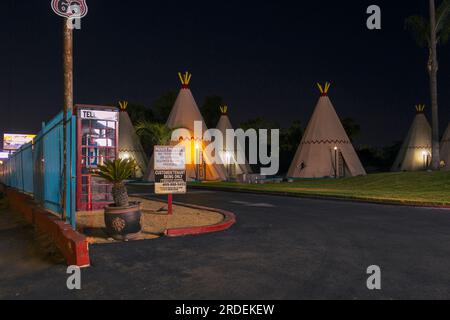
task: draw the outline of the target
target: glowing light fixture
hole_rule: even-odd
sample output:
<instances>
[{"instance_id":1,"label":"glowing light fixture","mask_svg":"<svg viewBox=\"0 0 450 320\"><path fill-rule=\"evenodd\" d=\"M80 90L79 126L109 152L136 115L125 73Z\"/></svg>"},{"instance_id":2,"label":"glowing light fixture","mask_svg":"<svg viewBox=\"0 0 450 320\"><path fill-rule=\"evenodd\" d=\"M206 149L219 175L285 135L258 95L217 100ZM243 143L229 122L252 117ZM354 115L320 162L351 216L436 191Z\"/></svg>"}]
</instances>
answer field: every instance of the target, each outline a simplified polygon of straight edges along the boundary
<instances>
[{"instance_id":1,"label":"glowing light fixture","mask_svg":"<svg viewBox=\"0 0 450 320\"><path fill-rule=\"evenodd\" d=\"M429 165L429 159L431 155L429 151L424 150L422 153L423 159L423 165L425 170L428 169Z\"/></svg>"}]
</instances>

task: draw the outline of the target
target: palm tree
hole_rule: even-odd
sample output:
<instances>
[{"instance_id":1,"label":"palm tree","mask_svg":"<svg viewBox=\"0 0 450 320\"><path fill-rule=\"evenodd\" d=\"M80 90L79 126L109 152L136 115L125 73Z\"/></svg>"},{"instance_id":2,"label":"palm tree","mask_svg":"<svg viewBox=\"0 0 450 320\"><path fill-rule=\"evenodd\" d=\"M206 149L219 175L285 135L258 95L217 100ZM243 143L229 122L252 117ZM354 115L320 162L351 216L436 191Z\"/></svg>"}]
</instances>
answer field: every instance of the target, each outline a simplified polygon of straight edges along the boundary
<instances>
[{"instance_id":1,"label":"palm tree","mask_svg":"<svg viewBox=\"0 0 450 320\"><path fill-rule=\"evenodd\" d=\"M432 110L432 126L433 130L432 137L432 170L439 170L440 166L439 137L438 97L437 88L437 74L438 70L437 45L442 45L447 43L450 37L450 0L443 0L436 11L435 4L435 0L429 0L430 8L430 19L428 20L421 16L415 15L406 19L405 26L407 30L411 31L415 39L419 46L423 47L427 46L429 50L429 56L427 65L430 81L430 86Z\"/></svg>"},{"instance_id":2,"label":"palm tree","mask_svg":"<svg viewBox=\"0 0 450 320\"><path fill-rule=\"evenodd\" d=\"M134 160L124 159L117 159L113 161L108 161L103 165L99 165L97 175L104 179L113 184L112 194L114 201L116 207L125 207L129 206L129 199L126 186L125 185L125 181L131 177L135 171L137 165Z\"/></svg>"},{"instance_id":3,"label":"palm tree","mask_svg":"<svg viewBox=\"0 0 450 320\"><path fill-rule=\"evenodd\" d=\"M137 134L140 138L147 151L149 151L149 155L154 146L161 145L167 145L171 140L174 129L170 129L164 124L147 121L143 121L138 124L135 129Z\"/></svg>"}]
</instances>

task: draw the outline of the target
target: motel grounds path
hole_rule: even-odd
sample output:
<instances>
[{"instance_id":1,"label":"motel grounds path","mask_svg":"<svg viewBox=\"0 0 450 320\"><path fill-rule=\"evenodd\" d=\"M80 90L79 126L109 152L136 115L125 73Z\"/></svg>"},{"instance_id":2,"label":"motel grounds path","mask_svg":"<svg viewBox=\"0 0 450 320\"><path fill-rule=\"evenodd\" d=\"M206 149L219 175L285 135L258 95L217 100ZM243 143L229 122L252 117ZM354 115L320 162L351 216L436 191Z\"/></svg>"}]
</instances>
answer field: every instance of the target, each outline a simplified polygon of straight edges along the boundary
<instances>
[{"instance_id":1,"label":"motel grounds path","mask_svg":"<svg viewBox=\"0 0 450 320\"><path fill-rule=\"evenodd\" d=\"M168 238L146 241L91 246L91 267L82 271L82 290L70 292L66 287L66 268L62 265L32 265L25 271L15 275L16 267L29 261L13 259L10 265L1 263L0 299L234 299L450 299L450 210L407 207L262 195L195 190L191 190L188 195L175 196L176 201L228 210L236 214L238 223L228 231L192 237ZM382 272L382 291L369 291L366 286L368 266L379 265ZM133 186L128 189L132 195L139 194L143 197L153 197L151 186ZM2 230L0 234L0 243L16 237L14 233Z\"/></svg>"}]
</instances>

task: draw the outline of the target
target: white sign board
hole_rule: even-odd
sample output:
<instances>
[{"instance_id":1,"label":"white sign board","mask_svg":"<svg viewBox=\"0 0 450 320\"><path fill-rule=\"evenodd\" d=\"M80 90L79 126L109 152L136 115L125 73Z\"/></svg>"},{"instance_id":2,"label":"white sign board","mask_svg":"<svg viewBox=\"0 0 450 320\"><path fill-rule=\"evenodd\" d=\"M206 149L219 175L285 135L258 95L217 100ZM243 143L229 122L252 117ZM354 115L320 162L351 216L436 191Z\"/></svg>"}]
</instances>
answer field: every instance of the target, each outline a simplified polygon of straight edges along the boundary
<instances>
[{"instance_id":1,"label":"white sign board","mask_svg":"<svg viewBox=\"0 0 450 320\"><path fill-rule=\"evenodd\" d=\"M156 146L154 150L154 161L155 159L154 167L155 171L164 170L186 170L186 152L185 147L158 146Z\"/></svg>"},{"instance_id":2,"label":"white sign board","mask_svg":"<svg viewBox=\"0 0 450 320\"><path fill-rule=\"evenodd\" d=\"M164 170L160 171L155 171L155 194L185 194L187 191L186 174L186 170Z\"/></svg>"},{"instance_id":3,"label":"white sign board","mask_svg":"<svg viewBox=\"0 0 450 320\"><path fill-rule=\"evenodd\" d=\"M4 139L3 137L4 144L3 149L6 150L12 150L14 151L19 149L24 145L28 143L32 142L36 135L24 134L4 134Z\"/></svg>"},{"instance_id":4,"label":"white sign board","mask_svg":"<svg viewBox=\"0 0 450 320\"><path fill-rule=\"evenodd\" d=\"M118 121L118 119L119 113L115 111L111 111L91 110L83 109L78 112L82 120L91 120L112 121Z\"/></svg>"},{"instance_id":5,"label":"white sign board","mask_svg":"<svg viewBox=\"0 0 450 320\"><path fill-rule=\"evenodd\" d=\"M187 192L186 165L186 151L184 147L156 146L154 149L154 153L155 191L156 194L183 194Z\"/></svg>"},{"instance_id":6,"label":"white sign board","mask_svg":"<svg viewBox=\"0 0 450 320\"><path fill-rule=\"evenodd\" d=\"M9 158L9 152L1 151L0 152L0 160L5 160Z\"/></svg>"}]
</instances>

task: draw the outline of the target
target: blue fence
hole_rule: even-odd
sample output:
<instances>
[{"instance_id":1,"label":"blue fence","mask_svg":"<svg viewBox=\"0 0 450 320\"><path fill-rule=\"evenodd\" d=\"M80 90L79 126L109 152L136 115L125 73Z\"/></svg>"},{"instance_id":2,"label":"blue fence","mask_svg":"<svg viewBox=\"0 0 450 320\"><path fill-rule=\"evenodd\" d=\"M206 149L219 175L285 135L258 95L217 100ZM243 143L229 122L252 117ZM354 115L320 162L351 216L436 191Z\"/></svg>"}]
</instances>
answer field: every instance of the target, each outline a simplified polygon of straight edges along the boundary
<instances>
[{"instance_id":1,"label":"blue fence","mask_svg":"<svg viewBox=\"0 0 450 320\"><path fill-rule=\"evenodd\" d=\"M76 224L75 208L76 204L76 119L71 113L67 115L66 123L67 143L66 149L68 162L66 170L66 181L63 181L64 137L64 116L62 112L49 122L43 125L41 132L37 135L33 142L24 146L11 156L0 168L0 180L6 185L17 189L20 191L33 195L34 199L47 209L59 214L64 218L75 228ZM66 192L63 197L64 183ZM65 204L66 212L62 212Z\"/></svg>"}]
</instances>

